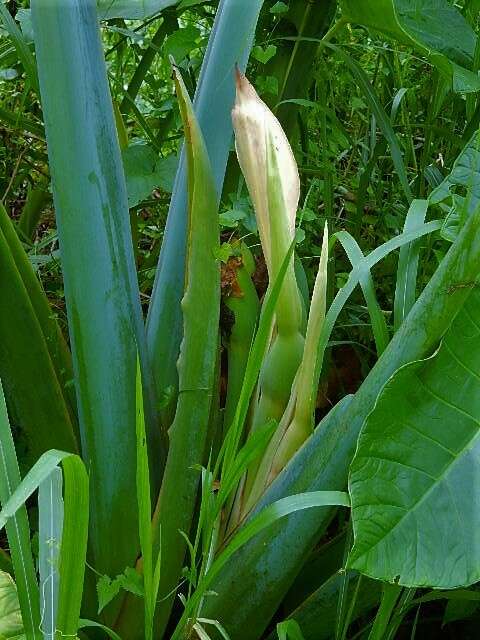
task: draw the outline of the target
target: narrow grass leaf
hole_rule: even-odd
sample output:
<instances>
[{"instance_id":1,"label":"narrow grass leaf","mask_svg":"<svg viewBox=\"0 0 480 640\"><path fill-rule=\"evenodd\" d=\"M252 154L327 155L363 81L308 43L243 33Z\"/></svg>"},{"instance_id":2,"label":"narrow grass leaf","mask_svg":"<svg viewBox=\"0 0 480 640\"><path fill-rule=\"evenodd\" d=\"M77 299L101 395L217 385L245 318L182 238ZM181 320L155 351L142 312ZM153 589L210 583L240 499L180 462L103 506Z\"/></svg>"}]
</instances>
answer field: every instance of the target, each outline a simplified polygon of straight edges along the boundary
<instances>
[{"instance_id":1,"label":"narrow grass leaf","mask_svg":"<svg viewBox=\"0 0 480 640\"><path fill-rule=\"evenodd\" d=\"M337 46L328 43L324 43L327 47L332 48L339 57L346 63L358 85L375 117L378 124L389 145L393 163L399 178L400 183L405 196L409 203L412 199L412 194L407 175L407 172L399 142L394 130L390 119L380 102L376 93L366 74L350 55Z\"/></svg>"},{"instance_id":2,"label":"narrow grass leaf","mask_svg":"<svg viewBox=\"0 0 480 640\"><path fill-rule=\"evenodd\" d=\"M387 346L390 338L385 317L378 302L372 277L369 270L362 277L359 283L362 289L365 299L370 318L378 357L381 355ZM343 247L353 267L360 261L364 260L364 255L357 242L348 232L340 231L335 235ZM405 232L411 228L405 228Z\"/></svg>"},{"instance_id":3,"label":"narrow grass leaf","mask_svg":"<svg viewBox=\"0 0 480 640\"><path fill-rule=\"evenodd\" d=\"M84 587L84 578L86 562L89 512L89 479L83 462L77 455L65 457L62 461L62 466L64 481L64 515L59 567L60 585L58 600L58 610L56 627L61 637L76 636L79 626L79 619Z\"/></svg>"},{"instance_id":4,"label":"narrow grass leaf","mask_svg":"<svg viewBox=\"0 0 480 640\"><path fill-rule=\"evenodd\" d=\"M418 266L420 249L421 245L419 241L415 241L400 248L394 302L394 330L396 332L415 303ZM406 217L404 225L404 232L408 231L420 226L424 223L428 207L428 201L424 200L413 200Z\"/></svg>"},{"instance_id":5,"label":"narrow grass leaf","mask_svg":"<svg viewBox=\"0 0 480 640\"><path fill-rule=\"evenodd\" d=\"M35 60L31 52L22 32L16 22L3 2L0 2L0 20L12 41L18 56L24 68L28 80L34 90L38 93L39 89L37 71Z\"/></svg>"}]
</instances>

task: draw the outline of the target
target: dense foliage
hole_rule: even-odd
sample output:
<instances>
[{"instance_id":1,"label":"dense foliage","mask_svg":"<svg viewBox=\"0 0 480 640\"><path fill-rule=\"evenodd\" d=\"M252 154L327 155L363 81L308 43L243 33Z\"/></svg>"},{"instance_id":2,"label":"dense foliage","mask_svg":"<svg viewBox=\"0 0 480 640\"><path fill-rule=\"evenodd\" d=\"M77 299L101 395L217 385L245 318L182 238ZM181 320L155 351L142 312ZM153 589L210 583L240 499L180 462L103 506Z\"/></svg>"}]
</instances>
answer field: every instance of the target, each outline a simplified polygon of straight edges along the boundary
<instances>
[{"instance_id":1,"label":"dense foliage","mask_svg":"<svg viewBox=\"0 0 480 640\"><path fill-rule=\"evenodd\" d=\"M476 637L480 614L480 407L479 403L480 147L480 2L471 0L0 0L0 527L0 638L242 639L319 640Z\"/></svg>"}]
</instances>

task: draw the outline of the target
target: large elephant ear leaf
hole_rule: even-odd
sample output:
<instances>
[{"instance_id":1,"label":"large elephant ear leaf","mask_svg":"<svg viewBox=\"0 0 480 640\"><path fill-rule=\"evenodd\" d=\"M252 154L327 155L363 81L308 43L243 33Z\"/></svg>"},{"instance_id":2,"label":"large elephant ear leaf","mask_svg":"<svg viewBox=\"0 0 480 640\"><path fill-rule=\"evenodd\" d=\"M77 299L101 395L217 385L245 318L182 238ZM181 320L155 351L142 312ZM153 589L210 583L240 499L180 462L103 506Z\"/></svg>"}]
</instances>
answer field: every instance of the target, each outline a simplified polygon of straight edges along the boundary
<instances>
[{"instance_id":1,"label":"large elephant ear leaf","mask_svg":"<svg viewBox=\"0 0 480 640\"><path fill-rule=\"evenodd\" d=\"M398 41L413 47L428 57L432 64L451 80L453 90L460 92L471 92L480 90L480 78L470 70L474 55L476 39L475 33L459 10L446 0L381 0L341 0L342 14L347 21L363 25Z\"/></svg>"},{"instance_id":2,"label":"large elephant ear leaf","mask_svg":"<svg viewBox=\"0 0 480 640\"><path fill-rule=\"evenodd\" d=\"M437 352L428 359L408 364L396 372L381 392L374 409L365 421L350 472L350 489L355 539L348 565L370 576L408 586L431 586L439 588L453 588L474 583L480 580L480 545L478 541L480 526L480 495L477 490L480 467L480 295L471 282L472 292L446 334ZM456 295L455 286L452 282L450 295Z\"/></svg>"}]
</instances>

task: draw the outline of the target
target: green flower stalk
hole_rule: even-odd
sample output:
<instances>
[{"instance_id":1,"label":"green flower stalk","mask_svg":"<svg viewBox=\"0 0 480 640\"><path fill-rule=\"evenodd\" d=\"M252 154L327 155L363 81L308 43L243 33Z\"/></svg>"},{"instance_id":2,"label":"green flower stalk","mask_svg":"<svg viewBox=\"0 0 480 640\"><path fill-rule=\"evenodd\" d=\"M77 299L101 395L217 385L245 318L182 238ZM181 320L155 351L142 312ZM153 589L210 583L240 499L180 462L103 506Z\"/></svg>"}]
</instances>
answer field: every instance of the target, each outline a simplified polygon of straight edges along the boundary
<instances>
[{"instance_id":1,"label":"green flower stalk","mask_svg":"<svg viewBox=\"0 0 480 640\"><path fill-rule=\"evenodd\" d=\"M298 170L292 150L279 122L259 97L244 75L237 71L237 96L232 116L235 133L237 155L255 210L260 238L267 266L270 284L275 281L282 263L295 237L295 223L300 191ZM305 339L303 333L303 312L302 299L295 276L294 261L292 256L279 296L270 345L261 369L257 394L253 407L251 433L273 419L281 423L292 400L292 390L303 356ZM249 470L244 490L244 499L248 506L250 502L249 495L256 480L260 462L256 461Z\"/></svg>"},{"instance_id":2,"label":"green flower stalk","mask_svg":"<svg viewBox=\"0 0 480 640\"><path fill-rule=\"evenodd\" d=\"M250 466L234 511L235 522L251 509L268 486L313 431L318 378L322 362L318 357L317 351L326 311L327 266L328 258L328 229L325 225L321 256L311 304L305 336L303 330L304 307L295 275L293 257L288 267L278 299L271 340L261 368L256 396L253 401L250 434L273 419L279 423L263 455ZM261 242L268 270L270 286L276 280L282 263L294 240L296 215L300 192L298 170L292 150L278 120L258 96L243 74L237 73L237 98L232 114L235 133L237 155L254 205Z\"/></svg>"}]
</instances>

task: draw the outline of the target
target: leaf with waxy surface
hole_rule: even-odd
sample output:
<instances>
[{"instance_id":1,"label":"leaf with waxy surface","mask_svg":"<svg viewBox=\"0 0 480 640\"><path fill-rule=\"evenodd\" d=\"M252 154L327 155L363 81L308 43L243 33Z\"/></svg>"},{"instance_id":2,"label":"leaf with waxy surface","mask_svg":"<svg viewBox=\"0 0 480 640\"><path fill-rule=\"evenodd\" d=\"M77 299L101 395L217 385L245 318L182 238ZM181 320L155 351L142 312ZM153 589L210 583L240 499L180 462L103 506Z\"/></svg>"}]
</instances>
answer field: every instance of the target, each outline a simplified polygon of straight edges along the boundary
<instances>
[{"instance_id":1,"label":"leaf with waxy surface","mask_svg":"<svg viewBox=\"0 0 480 640\"><path fill-rule=\"evenodd\" d=\"M135 562L138 550L138 532L135 484L135 380L137 347L140 354L146 402L147 428L152 448L161 459L162 453L158 429L153 416L150 375L146 375L146 346L129 220L126 187L94 0L50 0L46 3L36 0L31 3L41 90L55 205L75 374L83 455L88 459L92 485L90 547L96 569L102 573L116 575ZM115 545L110 544L113 529L115 533Z\"/></svg>"},{"instance_id":2,"label":"leaf with waxy surface","mask_svg":"<svg viewBox=\"0 0 480 640\"><path fill-rule=\"evenodd\" d=\"M367 418L359 439L357 451L351 467L349 484L352 499L355 542L349 561L349 565L373 577L407 586L429 586L449 588L472 584L480 579L480 546L477 541L480 524L480 506L477 482L480 471L480 328L480 295L474 288L443 340L437 353L428 359L407 365L394 374L382 391L371 414Z\"/></svg>"}]
</instances>

